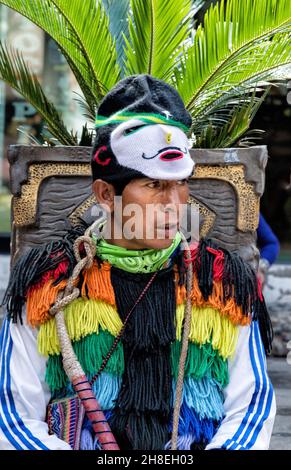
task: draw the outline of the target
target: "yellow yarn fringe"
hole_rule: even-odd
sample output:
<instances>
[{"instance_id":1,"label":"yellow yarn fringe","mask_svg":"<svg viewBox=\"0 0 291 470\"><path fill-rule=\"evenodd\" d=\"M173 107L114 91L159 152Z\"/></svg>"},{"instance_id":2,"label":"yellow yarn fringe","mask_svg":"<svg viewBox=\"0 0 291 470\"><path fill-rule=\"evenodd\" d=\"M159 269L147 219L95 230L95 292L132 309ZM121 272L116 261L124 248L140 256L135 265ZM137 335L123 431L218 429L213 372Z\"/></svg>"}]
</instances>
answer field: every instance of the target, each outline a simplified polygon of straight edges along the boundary
<instances>
[{"instance_id":1,"label":"yellow yarn fringe","mask_svg":"<svg viewBox=\"0 0 291 470\"><path fill-rule=\"evenodd\" d=\"M237 341L239 328L227 317L221 315L220 310L210 307L199 307L193 306L190 332L189 337L189 341L202 345L210 341L214 349L218 350L220 355L225 359L233 355L234 354ZM177 340L181 341L184 312L184 305L178 305L176 312L176 336Z\"/></svg>"},{"instance_id":2,"label":"yellow yarn fringe","mask_svg":"<svg viewBox=\"0 0 291 470\"><path fill-rule=\"evenodd\" d=\"M115 337L116 337L122 327L122 322L116 309L107 303L102 301L78 298L65 308L65 319L69 335L72 341L77 341L90 334L99 332L99 328L106 330ZM227 316L223 317L218 309L210 307L196 307L192 306L192 316L189 340L200 345L211 342L214 349L218 350L220 355L225 359L234 353L238 335L238 327L231 322ZM60 353L60 347L57 335L55 319L53 318L40 326L38 337L38 349L41 354L46 356ZM181 341L184 313L184 305L178 305L176 312L176 336L177 340Z\"/></svg>"},{"instance_id":3,"label":"yellow yarn fringe","mask_svg":"<svg viewBox=\"0 0 291 470\"><path fill-rule=\"evenodd\" d=\"M78 298L65 308L64 313L67 327L69 335L72 341L77 341L86 336L93 333L98 333L100 327L104 330L109 331L115 338L122 327L122 322L116 309L104 301L93 300ZM46 356L60 353L60 347L57 335L55 319L51 319L40 326L38 337L38 349L40 353Z\"/></svg>"},{"instance_id":4,"label":"yellow yarn fringe","mask_svg":"<svg viewBox=\"0 0 291 470\"><path fill-rule=\"evenodd\" d=\"M99 269L95 259L92 266L90 269L84 270L83 275L84 281L82 285L81 293L82 297L92 299L105 301L111 305L115 306L115 296L111 281L110 271L111 267L109 263L103 262Z\"/></svg>"},{"instance_id":5,"label":"yellow yarn fringe","mask_svg":"<svg viewBox=\"0 0 291 470\"><path fill-rule=\"evenodd\" d=\"M34 327L41 325L50 319L49 311L51 307L55 302L59 291L64 289L67 281L62 281L56 286L52 285L54 281L53 279L46 282L40 287L33 287L28 291L27 298L27 319L29 324ZM116 306L114 291L111 283L110 274L111 265L104 261L99 268L95 259L92 268L83 271L83 281L81 289L81 295L83 299L87 299L106 302L112 306ZM213 282L213 292L206 302L199 288L197 276L194 274L193 286L191 296L192 305L202 307L208 306L219 310L222 316L226 316L236 325L245 325L250 323L251 318L244 315L241 307L237 306L233 298L223 302L223 290L221 282ZM186 300L186 289L184 285L178 286L178 271L175 272L176 292L176 301L178 306L184 304Z\"/></svg>"},{"instance_id":6,"label":"yellow yarn fringe","mask_svg":"<svg viewBox=\"0 0 291 470\"><path fill-rule=\"evenodd\" d=\"M50 309L55 302L57 297L58 292L64 289L66 285L66 281L62 281L56 286L52 285L54 281L53 279L46 281L41 287L33 287L29 289L27 296L26 304L27 318L28 323L33 327L38 326L46 322L51 318L49 312Z\"/></svg>"}]
</instances>

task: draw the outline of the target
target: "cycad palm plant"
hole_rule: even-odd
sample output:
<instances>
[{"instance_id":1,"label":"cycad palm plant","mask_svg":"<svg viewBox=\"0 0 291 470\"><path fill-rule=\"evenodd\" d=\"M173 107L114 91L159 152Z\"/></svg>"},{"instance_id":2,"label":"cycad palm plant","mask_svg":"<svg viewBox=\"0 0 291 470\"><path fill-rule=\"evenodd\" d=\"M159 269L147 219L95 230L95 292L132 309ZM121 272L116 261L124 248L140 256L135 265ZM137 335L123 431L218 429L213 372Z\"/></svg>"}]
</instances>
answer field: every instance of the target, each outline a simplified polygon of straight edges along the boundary
<instances>
[{"instance_id":1,"label":"cycad palm plant","mask_svg":"<svg viewBox=\"0 0 291 470\"><path fill-rule=\"evenodd\" d=\"M207 10L202 24L193 30L193 16L196 4L202 4L201 0L130 0L128 8L125 0L122 16L127 9L126 35L119 26L116 35L112 35L112 25L106 12L112 15L116 6L121 4L119 0L0 0L1 3L19 12L44 30L55 40L66 59L82 91L84 113L89 123L93 124L98 104L107 91L121 78L131 74L148 73L168 82L178 90L193 118L192 133L194 147L227 147L235 145L247 130L254 115L263 99L270 83L290 76L291 60L291 2L287 0L222 0ZM0 77L22 94L37 110L43 117L51 134L63 145L78 145L76 135L66 129L64 122L55 107L47 98L41 86L31 72L19 53L2 44L0 50Z\"/></svg>"}]
</instances>

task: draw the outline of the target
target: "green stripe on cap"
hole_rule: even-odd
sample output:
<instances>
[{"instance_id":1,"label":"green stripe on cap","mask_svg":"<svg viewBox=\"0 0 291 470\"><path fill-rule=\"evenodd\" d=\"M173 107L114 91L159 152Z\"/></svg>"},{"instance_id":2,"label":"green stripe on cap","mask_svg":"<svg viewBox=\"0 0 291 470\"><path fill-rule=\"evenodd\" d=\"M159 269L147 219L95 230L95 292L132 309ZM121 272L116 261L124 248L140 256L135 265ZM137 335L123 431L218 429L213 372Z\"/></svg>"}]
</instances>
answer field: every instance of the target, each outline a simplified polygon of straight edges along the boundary
<instances>
[{"instance_id":1,"label":"green stripe on cap","mask_svg":"<svg viewBox=\"0 0 291 470\"><path fill-rule=\"evenodd\" d=\"M139 113L123 112L121 113L117 113L109 117L98 115L96 117L95 124L96 128L110 124L118 124L122 122L125 122L131 119L137 119L142 121L148 124L166 124L175 126L181 128L185 133L190 129L180 122L169 118L160 114L148 113Z\"/></svg>"}]
</instances>

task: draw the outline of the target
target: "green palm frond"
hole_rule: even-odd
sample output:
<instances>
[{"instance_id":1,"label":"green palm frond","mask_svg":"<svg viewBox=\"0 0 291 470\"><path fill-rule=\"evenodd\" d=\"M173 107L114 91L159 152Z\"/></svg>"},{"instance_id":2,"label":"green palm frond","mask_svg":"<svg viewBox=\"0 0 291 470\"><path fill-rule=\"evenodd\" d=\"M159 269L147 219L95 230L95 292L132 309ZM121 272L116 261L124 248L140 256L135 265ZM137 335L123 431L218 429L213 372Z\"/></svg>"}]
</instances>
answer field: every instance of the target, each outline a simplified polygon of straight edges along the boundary
<instances>
[{"instance_id":1,"label":"green palm frond","mask_svg":"<svg viewBox=\"0 0 291 470\"><path fill-rule=\"evenodd\" d=\"M258 98L257 93L256 87L250 95L246 94L234 99L224 100L219 104L220 111L215 110L212 115L211 112L204 121L197 121L197 125L192 127L195 137L195 142L194 147L201 148L226 148L235 145L248 130L253 119L258 109L264 100L269 90L269 86ZM245 143L249 142L250 139L245 139ZM257 137L251 137L254 139Z\"/></svg>"},{"instance_id":2,"label":"green palm frond","mask_svg":"<svg viewBox=\"0 0 291 470\"><path fill-rule=\"evenodd\" d=\"M250 88L260 80L272 81L279 67L291 62L290 34L291 28L291 4L289 0L230 0L226 2L222 0L219 5L209 7L204 19L204 27L199 25L194 40L193 45L188 48L185 56L181 58L180 66L175 70L175 77L177 84L177 88L193 117L198 116L220 96L240 86Z\"/></svg>"},{"instance_id":3,"label":"green palm frond","mask_svg":"<svg viewBox=\"0 0 291 470\"><path fill-rule=\"evenodd\" d=\"M81 70L78 68L72 58L67 55L63 50L62 52L69 66L79 85L82 92L83 96L82 98L85 104L84 105L86 109L86 116L90 121L94 122L95 120L97 107L98 107L99 98L95 97L92 91L92 86L90 86L94 80L89 76L84 73L82 74Z\"/></svg>"},{"instance_id":4,"label":"green palm frond","mask_svg":"<svg viewBox=\"0 0 291 470\"><path fill-rule=\"evenodd\" d=\"M192 25L194 13L205 4L204 0L0 0L0 4L10 7L29 19L45 31L56 41L76 78L83 94L78 99L88 120L94 121L97 107L100 101L122 76L141 73L148 73L170 83L177 88L193 118L192 130L196 136L196 146L229 146L236 142L246 131L263 98L257 91L266 89L273 80L290 78L291 66L291 0L222 0L208 10L201 25L195 30ZM58 113L45 96L39 84L31 75L29 70L18 53L9 51L1 47L1 77L27 98L44 117L53 135L63 143L77 139L65 129Z\"/></svg>"},{"instance_id":5,"label":"green palm frond","mask_svg":"<svg viewBox=\"0 0 291 470\"><path fill-rule=\"evenodd\" d=\"M73 2L66 0L0 0L1 3L15 10L27 18L49 34L58 44L78 82L92 113L94 113L94 108L107 91L117 82L120 76L120 69L116 61L116 54L115 45L109 31L109 22L102 4L101 0L77 0Z\"/></svg>"},{"instance_id":6,"label":"green palm frond","mask_svg":"<svg viewBox=\"0 0 291 470\"><path fill-rule=\"evenodd\" d=\"M211 85L199 95L195 101L195 109L191 109L194 120L202 119L208 112L208 110L218 109L217 104L220 97L222 100L241 95L254 88L258 82L261 87L269 86L270 82L279 79L284 79L288 77L288 68L285 67L291 64L291 49L289 45L290 40L287 35L277 34L270 40L256 46L240 60L240 64L233 63L225 77L219 81L215 79Z\"/></svg>"},{"instance_id":7,"label":"green palm frond","mask_svg":"<svg viewBox=\"0 0 291 470\"><path fill-rule=\"evenodd\" d=\"M120 79L120 68L117 62L117 54L115 44L109 30L109 20L107 16L101 0L50 0L57 8L59 12L69 25L69 30L68 41L71 41L71 48L75 48L81 54L83 54L89 67L92 72L92 83L94 96L98 99L102 98L113 86Z\"/></svg>"},{"instance_id":8,"label":"green palm frond","mask_svg":"<svg viewBox=\"0 0 291 470\"><path fill-rule=\"evenodd\" d=\"M91 122L92 124L95 123L97 107L95 105L94 111L94 113L86 100L83 95L75 91L72 92L75 96L74 100L78 103L79 106L82 111L82 116L87 120Z\"/></svg>"},{"instance_id":9,"label":"green palm frond","mask_svg":"<svg viewBox=\"0 0 291 470\"><path fill-rule=\"evenodd\" d=\"M129 40L125 39L126 47L125 52L126 60L125 64L126 74L147 73L164 80L169 81L177 58L182 51L183 44L189 35L190 24L191 0L131 0L131 6L132 14L129 18Z\"/></svg>"},{"instance_id":10,"label":"green palm frond","mask_svg":"<svg viewBox=\"0 0 291 470\"><path fill-rule=\"evenodd\" d=\"M50 0L33 0L33 2L28 2L25 0L0 0L0 3L16 11L27 18L50 35L58 44L62 53L66 59L78 82L90 109L94 114L94 104L96 100L90 86L92 82L90 69L88 64L84 55L80 53L79 49L72 47L72 43L68 40L69 30L69 25Z\"/></svg>"},{"instance_id":11,"label":"green palm frond","mask_svg":"<svg viewBox=\"0 0 291 470\"><path fill-rule=\"evenodd\" d=\"M46 122L48 129L61 144L68 145L76 145L77 143L76 139L67 130L58 112L52 103L47 98L40 84L37 79L29 69L22 57L16 50L11 49L0 43L0 78L6 82L24 97L27 101L31 103L34 107L42 116Z\"/></svg>"}]
</instances>

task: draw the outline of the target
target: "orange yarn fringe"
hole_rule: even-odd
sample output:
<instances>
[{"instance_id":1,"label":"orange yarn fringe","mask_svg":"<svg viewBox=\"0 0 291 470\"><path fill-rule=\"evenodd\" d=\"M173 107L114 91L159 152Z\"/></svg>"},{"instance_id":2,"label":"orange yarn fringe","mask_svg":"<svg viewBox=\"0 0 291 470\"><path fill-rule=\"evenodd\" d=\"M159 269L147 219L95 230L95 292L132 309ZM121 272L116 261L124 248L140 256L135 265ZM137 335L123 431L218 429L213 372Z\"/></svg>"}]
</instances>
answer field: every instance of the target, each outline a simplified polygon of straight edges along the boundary
<instances>
[{"instance_id":1,"label":"orange yarn fringe","mask_svg":"<svg viewBox=\"0 0 291 470\"><path fill-rule=\"evenodd\" d=\"M236 304L234 299L232 297L224 303L223 298L223 289L221 281L213 281L213 292L206 302L198 286L198 281L196 273L194 274L193 279L193 286L191 294L191 298L192 304L198 307L202 307L209 306L219 309L222 315L227 315L232 322L237 325L245 325L250 324L251 320L251 315L247 316L243 314L242 308ZM176 277L176 296L177 304L179 305L183 304L186 300L186 289L184 285L180 286L178 284L178 273L175 273Z\"/></svg>"},{"instance_id":2,"label":"orange yarn fringe","mask_svg":"<svg viewBox=\"0 0 291 470\"><path fill-rule=\"evenodd\" d=\"M44 283L29 288L27 295L27 322L34 327L45 323L50 317L49 310L55 302L59 291L63 290L66 285L66 280L61 281L57 286L53 286L54 279L48 279ZM86 298L103 301L113 306L116 306L114 291L111 283L110 272L111 267L109 263L103 262L99 269L96 260L91 268L83 271L83 280L81 288L81 297ZM250 323L251 319L251 315L247 316L243 314L241 307L237 306L233 298L223 302L223 290L221 281L213 281L213 292L206 302L198 286L197 274L194 274L191 296L192 304L198 307L210 306L214 308L219 309L222 315L227 315L231 321L235 324L245 325ZM183 304L186 300L186 289L184 285L178 286L178 271L175 272L176 290L176 297L177 305Z\"/></svg>"},{"instance_id":3,"label":"orange yarn fringe","mask_svg":"<svg viewBox=\"0 0 291 470\"><path fill-rule=\"evenodd\" d=\"M84 280L81 291L82 298L88 298L96 300L101 300L115 306L115 297L113 288L111 282L110 270L111 268L110 264L104 261L99 268L95 259L91 268L84 271L83 275Z\"/></svg>"},{"instance_id":4,"label":"orange yarn fringe","mask_svg":"<svg viewBox=\"0 0 291 470\"><path fill-rule=\"evenodd\" d=\"M49 311L52 306L55 302L59 291L63 290L66 285L66 281L64 280L60 282L57 286L53 286L54 278L46 281L43 285L39 286L33 286L28 290L27 297L26 307L27 313L27 321L31 326L35 327L46 322L47 320L51 318Z\"/></svg>"},{"instance_id":5,"label":"orange yarn fringe","mask_svg":"<svg viewBox=\"0 0 291 470\"><path fill-rule=\"evenodd\" d=\"M42 324L51 318L49 311L52 306L56 301L58 293L65 288L67 281L65 280L61 281L57 286L53 286L54 279L45 279L44 281L28 289L26 306L27 308L27 320L30 325L34 327ZM110 278L110 267L109 263L103 263L99 269L95 260L92 268L83 271L83 280L81 288L81 297L86 298L104 301L115 307L115 298L113 289Z\"/></svg>"}]
</instances>

